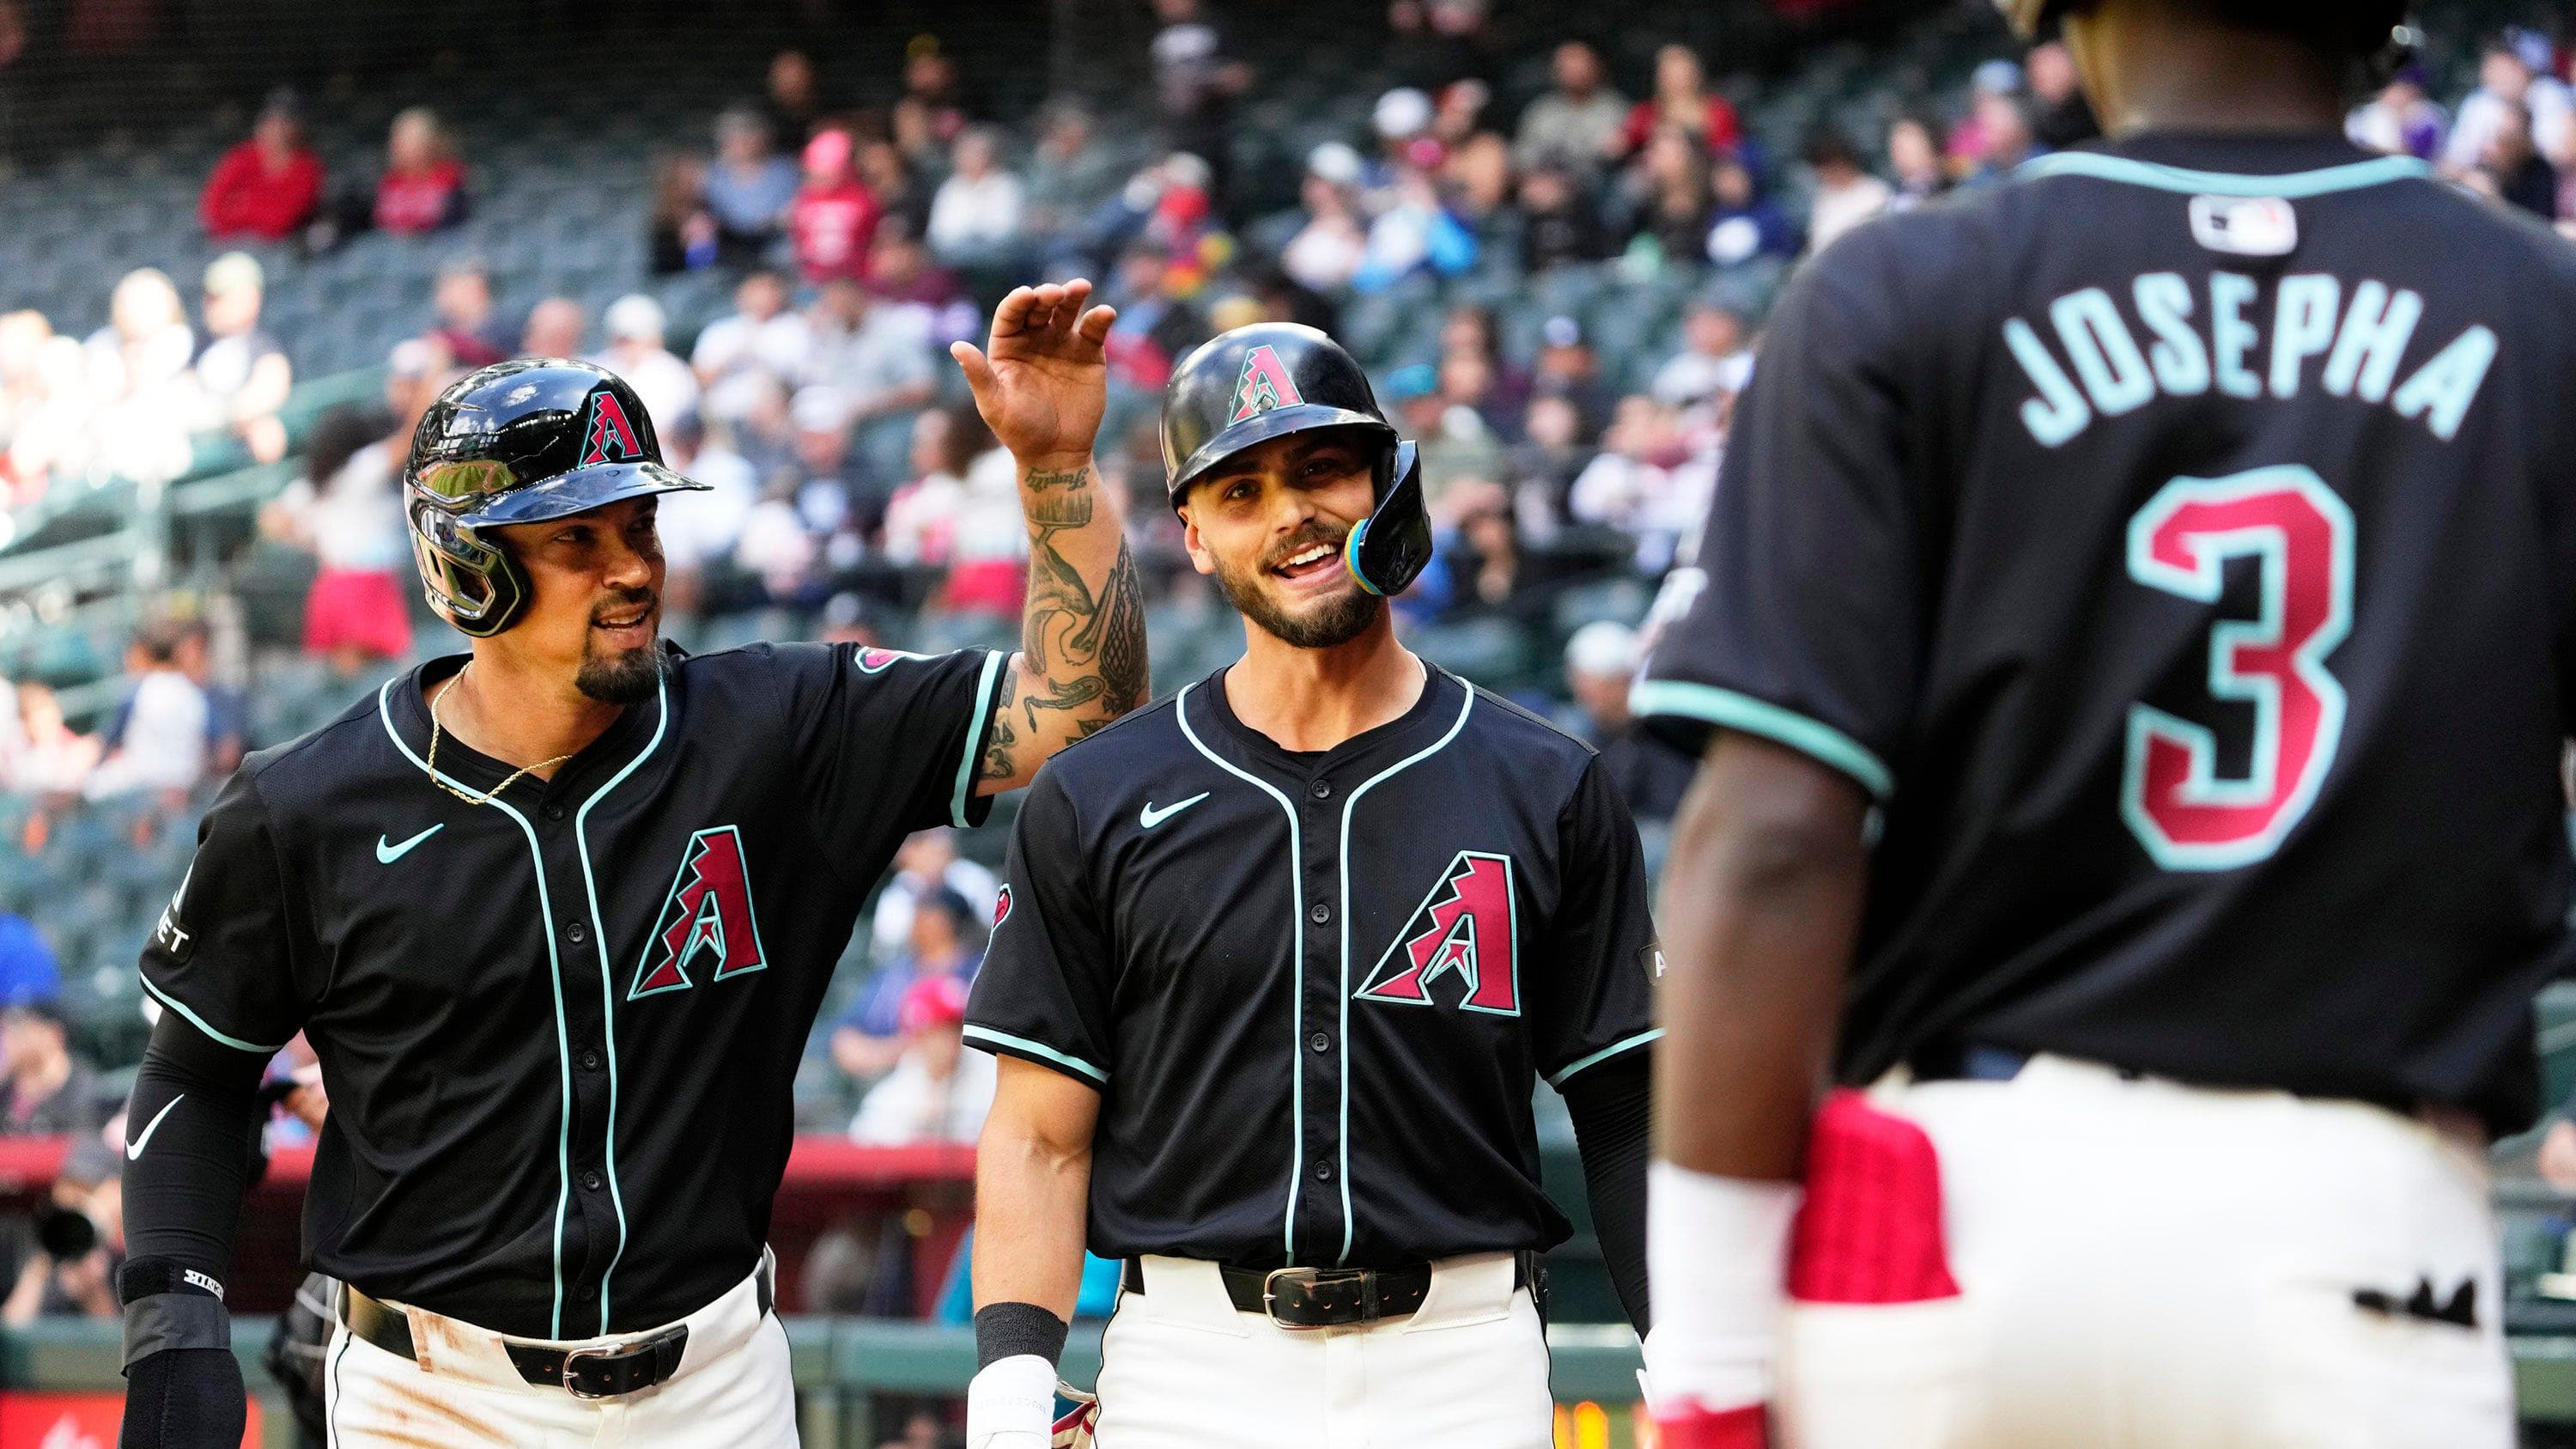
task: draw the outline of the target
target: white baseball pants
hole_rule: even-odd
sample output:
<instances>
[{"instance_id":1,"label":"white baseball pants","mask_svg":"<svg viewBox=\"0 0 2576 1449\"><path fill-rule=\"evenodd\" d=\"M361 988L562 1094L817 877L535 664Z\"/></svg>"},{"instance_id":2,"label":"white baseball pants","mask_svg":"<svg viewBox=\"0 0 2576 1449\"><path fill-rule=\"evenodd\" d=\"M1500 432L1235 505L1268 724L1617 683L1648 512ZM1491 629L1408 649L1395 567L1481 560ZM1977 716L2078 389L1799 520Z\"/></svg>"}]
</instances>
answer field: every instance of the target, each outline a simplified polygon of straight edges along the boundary
<instances>
[{"instance_id":1,"label":"white baseball pants","mask_svg":"<svg viewBox=\"0 0 2576 1449\"><path fill-rule=\"evenodd\" d=\"M1542 1326L1527 1289L1515 1289L1513 1255L1487 1254L1438 1262L1426 1300L1413 1315L1364 1326L1292 1331L1234 1308L1212 1263L1148 1256L1141 1261L1143 1291L1122 1294L1104 1337L1097 1449L1546 1449L1553 1445L1549 1365Z\"/></svg>"},{"instance_id":2,"label":"white baseball pants","mask_svg":"<svg viewBox=\"0 0 2576 1449\"><path fill-rule=\"evenodd\" d=\"M1901 1304L1793 1302L1784 1324L1777 1419L1792 1449L2511 1449L2515 1435L2509 1361L2502 1341L2500 1264L2482 1136L2468 1123L2435 1124L2362 1104L2186 1087L2061 1058L2038 1057L2009 1082L1883 1083L1870 1104L1921 1126L1935 1147L1949 1264L1959 1295ZM2465 1284L2473 1327L2423 1310L2459 1306Z\"/></svg>"},{"instance_id":3,"label":"white baseball pants","mask_svg":"<svg viewBox=\"0 0 2576 1449\"><path fill-rule=\"evenodd\" d=\"M755 1275L684 1320L690 1332L676 1376L650 1389L611 1399L581 1400L559 1388L534 1386L519 1376L498 1336L457 1320L415 1309L406 1310L420 1362L385 1351L336 1327L325 1360L326 1419L331 1449L412 1449L431 1443L446 1449L796 1449L798 1439L788 1343L777 1318L760 1312ZM611 1346L635 1335L555 1343L562 1347Z\"/></svg>"}]
</instances>

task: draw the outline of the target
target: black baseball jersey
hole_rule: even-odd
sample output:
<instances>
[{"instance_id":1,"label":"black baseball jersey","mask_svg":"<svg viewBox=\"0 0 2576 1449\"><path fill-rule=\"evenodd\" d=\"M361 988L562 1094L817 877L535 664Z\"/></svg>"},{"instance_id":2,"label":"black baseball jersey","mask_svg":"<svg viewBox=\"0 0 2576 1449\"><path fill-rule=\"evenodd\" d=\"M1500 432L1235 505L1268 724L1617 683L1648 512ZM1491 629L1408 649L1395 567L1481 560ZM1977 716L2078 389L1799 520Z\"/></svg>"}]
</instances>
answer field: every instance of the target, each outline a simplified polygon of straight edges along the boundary
<instances>
[{"instance_id":1,"label":"black baseball jersey","mask_svg":"<svg viewBox=\"0 0 2576 1449\"><path fill-rule=\"evenodd\" d=\"M1407 713L1325 752L1293 753L1236 720L1220 672L1066 750L1040 770L1018 817L994 933L969 1001L967 1041L1058 1069L1101 1090L1090 1186L1089 1245L1104 1257L1167 1254L1241 1264L1386 1266L1467 1252L1552 1247L1569 1228L1542 1192L1531 1110L1535 1075L1556 1083L1651 1041L1652 940L1640 843L1626 808L1580 741L1434 667Z\"/></svg>"},{"instance_id":2,"label":"black baseball jersey","mask_svg":"<svg viewBox=\"0 0 2576 1449\"><path fill-rule=\"evenodd\" d=\"M1885 807L1839 1067L1849 1080L1964 1044L2063 1053L2199 1083L2475 1107L2500 1127L2530 1116L2530 999L2561 946L2570 866L2557 768L2576 690L2576 407L2576 249L2397 158L2374 157L2332 137L2172 137L2042 158L2004 185L1855 231L1787 289L1735 428L1700 555L1706 586L1657 647L1636 704L1666 723L1768 735L1851 774Z\"/></svg>"},{"instance_id":3,"label":"black baseball jersey","mask_svg":"<svg viewBox=\"0 0 2576 1449\"><path fill-rule=\"evenodd\" d=\"M861 904L907 831L981 817L972 774L1005 656L978 650L929 658L851 646L761 645L695 658L670 649L661 688L545 781L527 777L480 807L436 787L426 773L431 721L420 691L461 667L458 655L397 678L322 730L248 759L206 817L192 869L142 962L149 992L222 1043L263 1052L307 1031L332 1094L305 1208L310 1264L374 1294L517 1335L558 1338L631 1331L681 1318L737 1283L758 1260L792 1138L791 1082L819 1004ZM437 748L439 774L479 795L511 772L446 734Z\"/></svg>"}]
</instances>

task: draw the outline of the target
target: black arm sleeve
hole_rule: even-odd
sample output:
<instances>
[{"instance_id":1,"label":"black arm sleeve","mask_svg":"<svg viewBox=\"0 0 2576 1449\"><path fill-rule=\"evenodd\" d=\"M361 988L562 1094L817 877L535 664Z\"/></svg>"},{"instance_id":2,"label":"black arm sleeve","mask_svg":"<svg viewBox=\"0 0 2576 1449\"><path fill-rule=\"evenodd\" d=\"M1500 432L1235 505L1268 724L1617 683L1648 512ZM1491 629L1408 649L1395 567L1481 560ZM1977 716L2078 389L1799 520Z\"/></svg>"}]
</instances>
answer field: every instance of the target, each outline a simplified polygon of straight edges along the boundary
<instances>
[{"instance_id":1,"label":"black arm sleeve","mask_svg":"<svg viewBox=\"0 0 2576 1449\"><path fill-rule=\"evenodd\" d=\"M1562 1091L1576 1134L1596 1231L1611 1280L1629 1320L1642 1339L1651 1323L1646 1264L1646 1226L1651 1050L1630 1052L1572 1078Z\"/></svg>"},{"instance_id":2,"label":"black arm sleeve","mask_svg":"<svg viewBox=\"0 0 2576 1449\"><path fill-rule=\"evenodd\" d=\"M220 1044L174 1011L163 1013L148 1044L128 1108L124 1201L128 1254L133 1258L163 1260L221 1281L229 1269L258 1126L255 1101L267 1056Z\"/></svg>"}]
</instances>

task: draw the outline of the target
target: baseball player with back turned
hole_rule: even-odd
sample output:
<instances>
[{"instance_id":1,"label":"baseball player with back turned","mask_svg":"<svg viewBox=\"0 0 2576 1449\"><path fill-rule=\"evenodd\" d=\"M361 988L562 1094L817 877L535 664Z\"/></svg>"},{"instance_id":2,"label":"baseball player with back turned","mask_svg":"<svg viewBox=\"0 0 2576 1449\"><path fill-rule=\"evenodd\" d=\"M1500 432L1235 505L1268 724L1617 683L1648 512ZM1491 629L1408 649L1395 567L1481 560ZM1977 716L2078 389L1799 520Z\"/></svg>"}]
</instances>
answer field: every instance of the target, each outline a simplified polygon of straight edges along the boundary
<instances>
[{"instance_id":1,"label":"baseball player with back turned","mask_svg":"<svg viewBox=\"0 0 2576 1449\"><path fill-rule=\"evenodd\" d=\"M2576 695L2576 254L2541 227L2343 138L2347 88L2393 58L2397 0L2011 0L2018 25L2061 23L2110 144L2038 159L2005 184L1858 229L1816 258L1785 294L1742 409L1701 549L1706 585L1652 655L1637 711L1707 745L1667 866L1667 989L1651 1241L1659 1313L1658 1412L1676 1449L1761 1445L1769 1402L1782 1441L1810 1449L2504 1449L2515 1437L2485 1145L2535 1113L2531 999L2565 947L2571 864L2558 769Z\"/></svg>"},{"instance_id":2,"label":"baseball player with back turned","mask_svg":"<svg viewBox=\"0 0 2576 1449\"><path fill-rule=\"evenodd\" d=\"M1642 1226L1653 947L1640 842L1625 806L1585 745L1411 654L1394 638L1387 603L1428 560L1430 541L1413 444L1399 441L1349 354L1314 329L1267 323L1224 333L1188 357L1169 383L1162 429L1169 487L1195 568L1213 576L1247 622L1245 658L1070 750L1042 771L1018 819L988 955L971 994L966 1039L1001 1055L998 1096L980 1141L974 1279L980 1369L969 1390L970 1449L1041 1449L1085 1247L1126 1262L1124 1290L1106 1334L1095 1425L1100 1449L1353 1449L1388 1445L1547 1449L1552 1417L1536 1258L1569 1231L1541 1189L1531 1093L1542 1075L1566 1096L1613 1282L1634 1325L1646 1328Z\"/></svg>"},{"instance_id":3,"label":"baseball player with back turned","mask_svg":"<svg viewBox=\"0 0 2576 1449\"><path fill-rule=\"evenodd\" d=\"M983 797L1025 781L1046 756L1146 697L1142 612L1115 505L1094 483L1087 450L1103 405L1097 361L1110 318L1079 283L1015 291L997 310L988 353L957 345L980 407L1016 458L1035 560L1021 651L924 657L858 646L759 645L695 658L656 639L663 565L655 528L656 495L701 487L662 467L652 422L626 383L589 364L530 359L483 368L451 386L420 424L405 475L405 504L429 598L472 648L396 678L331 725L246 761L206 817L195 862L143 959L144 984L165 1006L132 1095L124 1271L128 1449L237 1445L245 1407L222 1301L260 1072L276 1045L305 1030L332 1089L305 1209L308 1262L343 1282L324 1371L332 1444L721 1449L795 1444L793 1393L763 1239L791 1142L790 1079L861 902L908 831L980 818Z\"/></svg>"}]
</instances>

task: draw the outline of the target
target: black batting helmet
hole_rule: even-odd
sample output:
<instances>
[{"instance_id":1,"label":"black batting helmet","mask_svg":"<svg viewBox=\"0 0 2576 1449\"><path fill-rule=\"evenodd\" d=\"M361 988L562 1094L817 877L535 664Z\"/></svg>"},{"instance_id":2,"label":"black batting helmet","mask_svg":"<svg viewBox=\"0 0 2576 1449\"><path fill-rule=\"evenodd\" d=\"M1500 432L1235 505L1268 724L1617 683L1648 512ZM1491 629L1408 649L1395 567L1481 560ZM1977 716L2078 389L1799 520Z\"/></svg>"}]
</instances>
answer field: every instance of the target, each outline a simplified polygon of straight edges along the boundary
<instances>
[{"instance_id":1,"label":"black batting helmet","mask_svg":"<svg viewBox=\"0 0 2576 1449\"><path fill-rule=\"evenodd\" d=\"M2411 34L2405 30L2406 5L2403 0L2210 0L2208 8L2215 15L2257 27L2294 27L2323 34L2343 33L2353 55L2375 62L2393 50L2411 44ZM1995 0L2015 29L2026 38L2034 36L2069 10L2078 8L2084 0Z\"/></svg>"},{"instance_id":2,"label":"black batting helmet","mask_svg":"<svg viewBox=\"0 0 2576 1449\"><path fill-rule=\"evenodd\" d=\"M591 363L559 359L519 359L483 367L449 386L425 414L415 434L404 476L405 513L428 601L440 616L470 637L490 637L514 624L528 603L529 585L524 569L483 528L559 519L628 498L707 488L665 468L651 418L626 381Z\"/></svg>"},{"instance_id":3,"label":"black batting helmet","mask_svg":"<svg viewBox=\"0 0 2576 1449\"><path fill-rule=\"evenodd\" d=\"M1177 509L1192 485L1225 459L1273 438L1324 428L1349 428L1365 435L1377 449L1374 510L1345 539L1345 562L1362 588L1379 595L1400 593L1429 561L1433 545L1414 443L1401 440L1374 397L1364 371L1348 352L1320 330L1290 323L1258 323L1225 332L1191 353L1175 370L1167 386L1161 430L1170 502Z\"/></svg>"}]
</instances>

